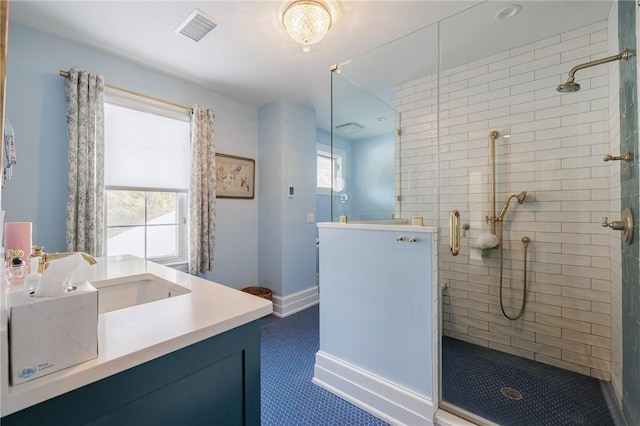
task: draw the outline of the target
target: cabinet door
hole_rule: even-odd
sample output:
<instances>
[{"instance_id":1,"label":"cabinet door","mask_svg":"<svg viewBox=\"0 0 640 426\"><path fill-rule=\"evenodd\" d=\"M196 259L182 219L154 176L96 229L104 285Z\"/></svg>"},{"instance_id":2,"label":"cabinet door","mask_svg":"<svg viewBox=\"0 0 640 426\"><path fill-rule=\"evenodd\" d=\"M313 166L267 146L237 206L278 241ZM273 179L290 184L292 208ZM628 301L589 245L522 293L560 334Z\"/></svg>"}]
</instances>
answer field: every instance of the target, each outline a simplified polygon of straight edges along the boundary
<instances>
[{"instance_id":1,"label":"cabinet door","mask_svg":"<svg viewBox=\"0 0 640 426\"><path fill-rule=\"evenodd\" d=\"M140 398L132 401L88 424L106 426L121 425L242 425L244 417L243 406L243 356L242 352L236 352L227 357Z\"/></svg>"},{"instance_id":2,"label":"cabinet door","mask_svg":"<svg viewBox=\"0 0 640 426\"><path fill-rule=\"evenodd\" d=\"M261 420L260 409L260 320L252 322L103 379L2 418L2 426L44 424L48 426L99 425L137 426L180 425L259 425Z\"/></svg>"}]
</instances>

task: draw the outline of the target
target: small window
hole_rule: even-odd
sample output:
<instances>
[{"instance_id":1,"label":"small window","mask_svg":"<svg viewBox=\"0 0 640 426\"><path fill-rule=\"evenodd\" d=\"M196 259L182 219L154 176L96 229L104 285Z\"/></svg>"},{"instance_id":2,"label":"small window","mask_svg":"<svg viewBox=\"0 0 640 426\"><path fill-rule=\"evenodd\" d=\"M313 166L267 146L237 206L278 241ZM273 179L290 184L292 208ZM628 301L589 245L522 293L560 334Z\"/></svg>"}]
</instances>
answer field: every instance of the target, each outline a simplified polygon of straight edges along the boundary
<instances>
[{"instance_id":1,"label":"small window","mask_svg":"<svg viewBox=\"0 0 640 426\"><path fill-rule=\"evenodd\" d=\"M344 190L345 183L344 172L345 152L334 150L333 155L329 146L317 144L317 193L320 194L330 195L332 187L335 192L340 192Z\"/></svg>"},{"instance_id":2,"label":"small window","mask_svg":"<svg viewBox=\"0 0 640 426\"><path fill-rule=\"evenodd\" d=\"M108 93L105 100L105 221L106 227L105 250L106 255L129 254L167 264L188 262L187 202L190 172L190 118L187 112L160 105L134 96Z\"/></svg>"}]
</instances>

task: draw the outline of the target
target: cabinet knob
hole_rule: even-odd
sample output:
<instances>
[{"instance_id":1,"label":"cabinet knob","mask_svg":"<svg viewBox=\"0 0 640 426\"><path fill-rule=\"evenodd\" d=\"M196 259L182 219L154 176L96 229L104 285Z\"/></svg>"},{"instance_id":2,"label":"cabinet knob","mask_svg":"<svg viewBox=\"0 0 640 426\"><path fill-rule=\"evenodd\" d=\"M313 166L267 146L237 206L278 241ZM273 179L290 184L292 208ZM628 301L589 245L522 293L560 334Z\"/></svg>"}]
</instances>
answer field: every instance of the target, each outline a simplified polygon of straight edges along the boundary
<instances>
[{"instance_id":1,"label":"cabinet knob","mask_svg":"<svg viewBox=\"0 0 640 426\"><path fill-rule=\"evenodd\" d=\"M400 242L404 241L405 237L403 236L398 236L396 239L396 241Z\"/></svg>"},{"instance_id":2,"label":"cabinet knob","mask_svg":"<svg viewBox=\"0 0 640 426\"><path fill-rule=\"evenodd\" d=\"M418 242L418 238L416 237L411 237L409 240L410 243L413 243Z\"/></svg>"}]
</instances>

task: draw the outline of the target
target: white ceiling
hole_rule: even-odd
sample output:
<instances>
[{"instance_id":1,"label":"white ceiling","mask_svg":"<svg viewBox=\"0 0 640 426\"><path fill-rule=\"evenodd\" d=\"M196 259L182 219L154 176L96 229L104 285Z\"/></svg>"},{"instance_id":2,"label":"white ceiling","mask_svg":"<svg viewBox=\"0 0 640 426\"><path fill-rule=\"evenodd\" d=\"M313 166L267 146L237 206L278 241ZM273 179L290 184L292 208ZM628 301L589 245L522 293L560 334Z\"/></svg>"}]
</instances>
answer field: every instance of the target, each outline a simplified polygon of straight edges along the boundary
<instances>
[{"instance_id":1,"label":"white ceiling","mask_svg":"<svg viewBox=\"0 0 640 426\"><path fill-rule=\"evenodd\" d=\"M79 40L86 44L124 58L191 81L234 98L259 106L283 99L315 107L319 128L330 129L330 66L358 58L345 67L350 77L370 90L389 93L391 86L433 65L436 54L433 28L414 34L411 44L398 42L381 49L376 48L452 15L441 27L442 53L448 53L453 65L457 59L467 63L474 56L480 57L606 18L611 1L543 1L523 2L523 11L506 25L499 26L493 18L496 11L515 1L431 1L325 0L334 17L333 25L325 39L311 46L310 53L304 53L301 46L290 39L280 24L280 14L291 0L231 1L38 1L10 0L10 20L68 39ZM211 16L218 26L198 44L173 32L175 28L196 8ZM460 12L475 5L480 5L464 13ZM419 39L429 33L429 39Z\"/></svg>"}]
</instances>

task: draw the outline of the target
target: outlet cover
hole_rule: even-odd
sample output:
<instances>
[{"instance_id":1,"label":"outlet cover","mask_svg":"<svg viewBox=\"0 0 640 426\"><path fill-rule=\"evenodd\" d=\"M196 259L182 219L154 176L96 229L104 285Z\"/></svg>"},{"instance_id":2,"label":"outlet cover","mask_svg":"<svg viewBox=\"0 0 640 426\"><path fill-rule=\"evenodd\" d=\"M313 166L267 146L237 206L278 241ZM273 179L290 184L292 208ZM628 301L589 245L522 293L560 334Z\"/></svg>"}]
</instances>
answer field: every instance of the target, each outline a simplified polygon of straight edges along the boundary
<instances>
[{"instance_id":1,"label":"outlet cover","mask_svg":"<svg viewBox=\"0 0 640 426\"><path fill-rule=\"evenodd\" d=\"M314 213L307 213L307 223L313 223L315 222L315 218Z\"/></svg>"}]
</instances>

